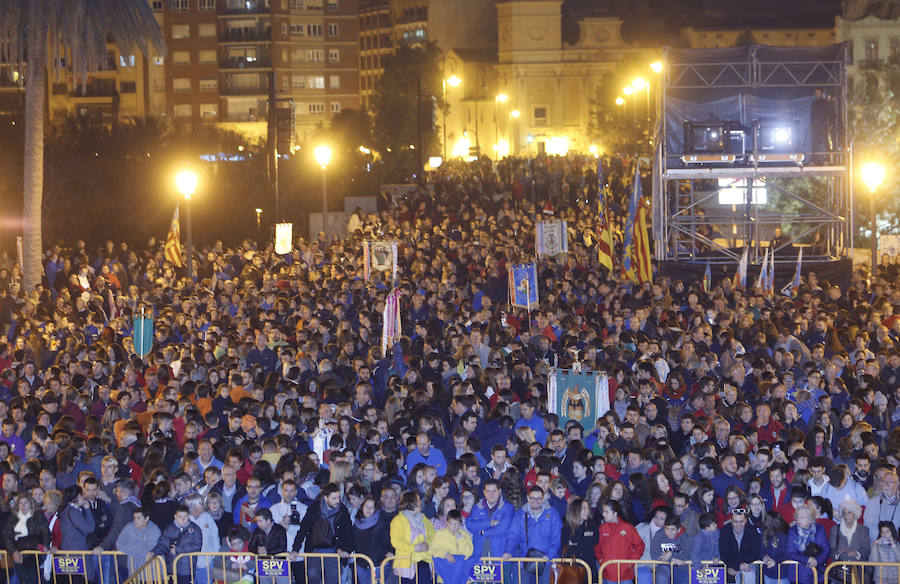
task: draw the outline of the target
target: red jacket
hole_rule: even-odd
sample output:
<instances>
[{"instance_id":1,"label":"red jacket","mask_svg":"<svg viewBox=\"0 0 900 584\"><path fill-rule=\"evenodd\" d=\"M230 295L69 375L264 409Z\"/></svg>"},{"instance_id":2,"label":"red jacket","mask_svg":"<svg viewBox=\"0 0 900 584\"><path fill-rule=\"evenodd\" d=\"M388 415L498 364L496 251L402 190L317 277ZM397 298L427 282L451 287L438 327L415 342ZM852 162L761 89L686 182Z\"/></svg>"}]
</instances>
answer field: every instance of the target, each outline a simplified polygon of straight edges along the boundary
<instances>
[{"instance_id":1,"label":"red jacket","mask_svg":"<svg viewBox=\"0 0 900 584\"><path fill-rule=\"evenodd\" d=\"M615 523L602 523L598 531L598 543L595 548L595 554L599 564L611 560L639 560L643 554L645 545L635 528L630 524L620 519ZM601 575L603 579L616 582L634 579L633 563L610 564Z\"/></svg>"}]
</instances>

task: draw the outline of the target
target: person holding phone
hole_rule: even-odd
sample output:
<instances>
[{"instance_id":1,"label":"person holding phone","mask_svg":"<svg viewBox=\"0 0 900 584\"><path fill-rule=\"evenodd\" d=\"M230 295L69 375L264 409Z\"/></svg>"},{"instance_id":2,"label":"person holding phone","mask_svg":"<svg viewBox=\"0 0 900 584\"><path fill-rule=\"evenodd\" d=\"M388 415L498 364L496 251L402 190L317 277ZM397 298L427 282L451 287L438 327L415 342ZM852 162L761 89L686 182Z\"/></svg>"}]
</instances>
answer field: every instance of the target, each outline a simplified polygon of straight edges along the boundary
<instances>
[{"instance_id":1,"label":"person holding phone","mask_svg":"<svg viewBox=\"0 0 900 584\"><path fill-rule=\"evenodd\" d=\"M891 521L880 521L878 525L878 536L872 544L870 560L876 563L897 563L900 556L900 550L897 543L897 529ZM873 583L878 584L886 584L898 581L898 568L889 566L880 566L875 568Z\"/></svg>"}]
</instances>

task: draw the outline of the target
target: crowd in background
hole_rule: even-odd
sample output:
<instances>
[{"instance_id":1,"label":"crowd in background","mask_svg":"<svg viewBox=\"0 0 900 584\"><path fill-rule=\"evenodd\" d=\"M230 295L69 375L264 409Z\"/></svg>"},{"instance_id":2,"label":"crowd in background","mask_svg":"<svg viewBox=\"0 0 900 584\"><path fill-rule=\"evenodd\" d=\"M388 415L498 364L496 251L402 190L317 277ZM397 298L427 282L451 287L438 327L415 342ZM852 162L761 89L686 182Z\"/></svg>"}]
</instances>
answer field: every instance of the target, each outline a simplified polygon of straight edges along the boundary
<instances>
[{"instance_id":1,"label":"crowd in background","mask_svg":"<svg viewBox=\"0 0 900 584\"><path fill-rule=\"evenodd\" d=\"M0 263L0 537L16 579L25 584L48 578L43 553L82 550L123 552L129 572L155 556L164 557L180 582L254 578L243 553L290 555L296 582L371 582L374 576L350 554L365 554L376 566L394 556L387 580L465 582L465 563L481 557L580 558L602 580L651 582L650 569L623 564L597 571L608 560L661 560L657 579L708 562L724 562L730 581L803 582L821 581L828 561L898 562L900 430L900 288L896 287L897 265L885 263L875 276L856 271L845 289L806 273L796 298L737 289L726 279L704 292L701 283L661 277L639 286L601 268L596 257L596 160L574 155L448 168L436 174L433 192L423 189L370 215L356 214L349 235L298 240L292 254L278 256L269 242L215 243L196 250L197 283L167 261L158 241L136 249L124 243L47 249L44 281L37 290L22 290L15 265ZM548 412L547 387L552 368L570 368L577 359L584 371L607 372L611 410L588 429ZM540 306L529 311L508 305L507 265L534 258L536 220L550 212L569 221L569 254L538 261ZM362 241L374 239L398 241L398 282L378 271L364 281ZM613 221L624 223L630 160L607 159ZM382 352L381 332L386 296L400 289L402 338ZM153 349L144 359L134 354L133 316L141 311L155 318ZM86 578L93 583L116 568L106 557L88 561ZM551 571L540 563L508 578L546 582ZM170 563L181 553L222 551L224 555ZM896 569L876 572L878 582L897 582ZM306 560L303 553L334 553L325 561Z\"/></svg>"}]
</instances>

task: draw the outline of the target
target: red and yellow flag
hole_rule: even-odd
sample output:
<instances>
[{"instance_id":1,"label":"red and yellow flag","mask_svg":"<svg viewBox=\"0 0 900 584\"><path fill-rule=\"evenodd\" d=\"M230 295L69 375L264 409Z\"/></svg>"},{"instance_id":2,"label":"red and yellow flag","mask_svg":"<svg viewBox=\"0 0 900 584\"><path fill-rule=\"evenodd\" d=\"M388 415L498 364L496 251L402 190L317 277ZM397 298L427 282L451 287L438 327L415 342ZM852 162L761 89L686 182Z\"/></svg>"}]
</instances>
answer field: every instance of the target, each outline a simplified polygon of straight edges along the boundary
<instances>
[{"instance_id":1,"label":"red and yellow flag","mask_svg":"<svg viewBox=\"0 0 900 584\"><path fill-rule=\"evenodd\" d=\"M182 247L180 238L179 207L177 204L167 237L166 236L164 251L166 259L178 267L183 267L182 252Z\"/></svg>"}]
</instances>

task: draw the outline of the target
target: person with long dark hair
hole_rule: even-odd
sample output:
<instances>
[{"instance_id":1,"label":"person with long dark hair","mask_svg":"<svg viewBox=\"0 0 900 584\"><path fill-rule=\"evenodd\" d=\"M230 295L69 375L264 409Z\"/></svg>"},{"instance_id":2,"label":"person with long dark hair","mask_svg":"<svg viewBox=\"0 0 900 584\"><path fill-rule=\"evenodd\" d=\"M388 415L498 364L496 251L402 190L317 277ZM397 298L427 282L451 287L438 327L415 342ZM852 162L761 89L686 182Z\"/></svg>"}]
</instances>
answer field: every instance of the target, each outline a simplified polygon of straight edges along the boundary
<instances>
[{"instance_id":1,"label":"person with long dark hair","mask_svg":"<svg viewBox=\"0 0 900 584\"><path fill-rule=\"evenodd\" d=\"M790 568L782 568L780 564L787 559L787 539L788 525L777 511L771 510L764 514L762 534L762 555L764 584L787 584L788 580L787 570L794 571Z\"/></svg>"},{"instance_id":2,"label":"person with long dark hair","mask_svg":"<svg viewBox=\"0 0 900 584\"><path fill-rule=\"evenodd\" d=\"M583 560L588 566L592 566L594 572L592 581L596 581L596 570L595 551L598 541L598 525L592 515L590 506L587 501L581 498L574 498L569 504L563 526L562 542L563 550L561 554L565 557Z\"/></svg>"}]
</instances>

